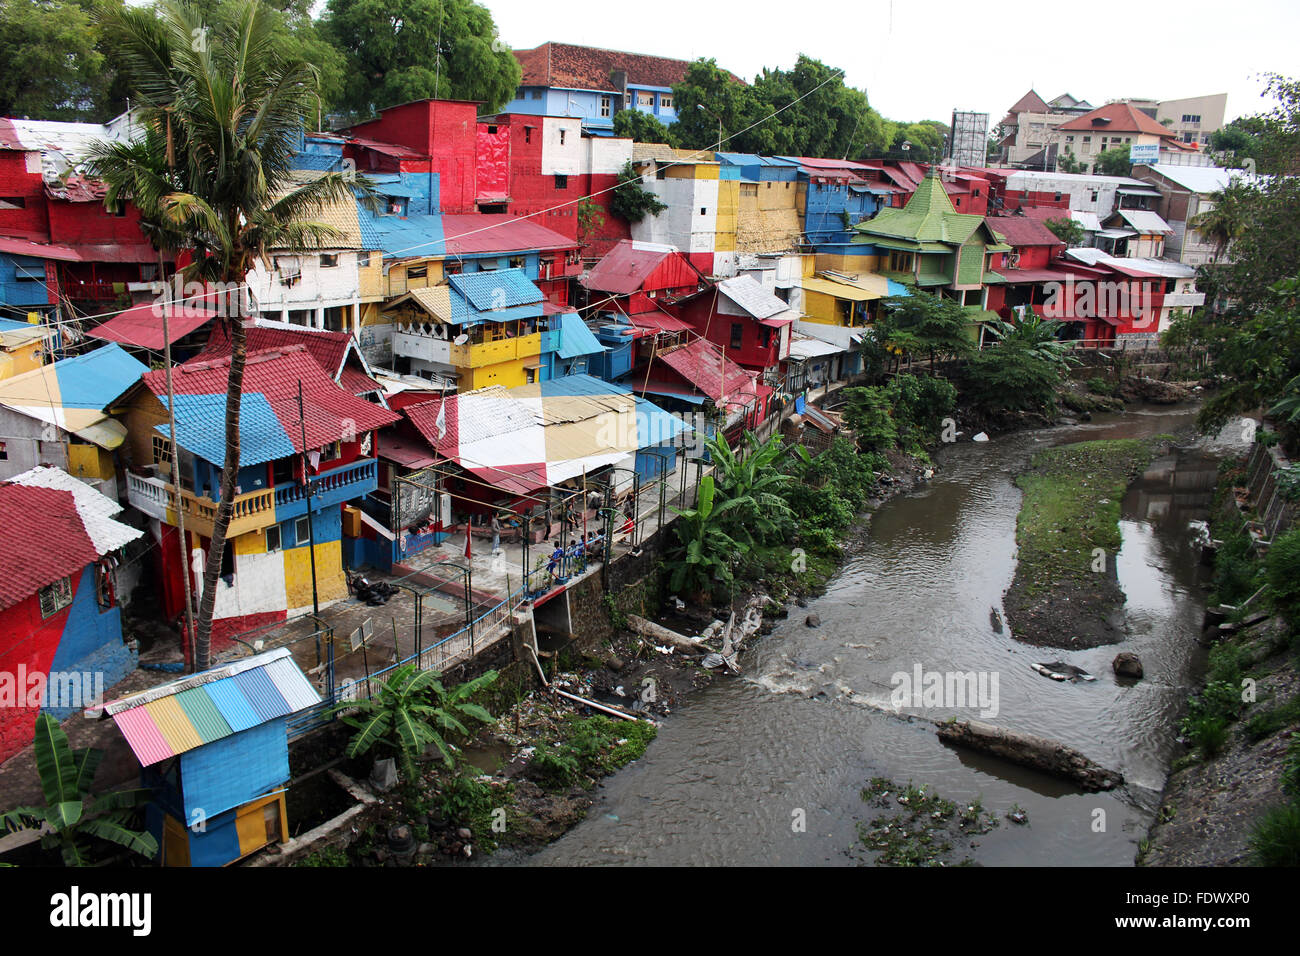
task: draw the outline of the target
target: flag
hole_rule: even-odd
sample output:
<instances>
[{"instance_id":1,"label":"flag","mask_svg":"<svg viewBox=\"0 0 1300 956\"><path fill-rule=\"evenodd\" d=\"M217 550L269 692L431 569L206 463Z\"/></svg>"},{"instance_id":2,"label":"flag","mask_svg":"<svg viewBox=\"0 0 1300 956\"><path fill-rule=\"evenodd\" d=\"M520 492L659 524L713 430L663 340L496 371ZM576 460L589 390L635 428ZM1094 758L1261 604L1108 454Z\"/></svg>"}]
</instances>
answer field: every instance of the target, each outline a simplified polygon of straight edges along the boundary
<instances>
[{"instance_id":1,"label":"flag","mask_svg":"<svg viewBox=\"0 0 1300 956\"><path fill-rule=\"evenodd\" d=\"M471 524L467 517L466 528L465 557L468 561L472 558L471 545Z\"/></svg>"},{"instance_id":2,"label":"flag","mask_svg":"<svg viewBox=\"0 0 1300 956\"><path fill-rule=\"evenodd\" d=\"M444 437L446 430L446 398L444 397L435 423L438 434L439 441Z\"/></svg>"}]
</instances>

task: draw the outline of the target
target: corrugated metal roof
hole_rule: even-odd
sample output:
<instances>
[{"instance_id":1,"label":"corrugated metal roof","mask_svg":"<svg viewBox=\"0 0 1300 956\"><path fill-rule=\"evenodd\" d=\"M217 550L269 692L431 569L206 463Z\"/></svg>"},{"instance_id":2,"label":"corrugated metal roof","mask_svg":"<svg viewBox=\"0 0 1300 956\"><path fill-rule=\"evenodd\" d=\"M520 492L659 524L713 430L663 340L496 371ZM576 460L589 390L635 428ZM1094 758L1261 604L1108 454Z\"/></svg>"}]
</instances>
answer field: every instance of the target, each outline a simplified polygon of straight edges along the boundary
<instances>
[{"instance_id":1,"label":"corrugated metal roof","mask_svg":"<svg viewBox=\"0 0 1300 956\"><path fill-rule=\"evenodd\" d=\"M112 717L142 765L146 766L251 728L321 702L320 698L285 647L152 688L105 705L105 712Z\"/></svg>"},{"instance_id":2,"label":"corrugated metal roof","mask_svg":"<svg viewBox=\"0 0 1300 956\"><path fill-rule=\"evenodd\" d=\"M30 487L41 487L62 490L72 494L77 512L96 551L103 556L142 536L144 532L113 519L124 509L120 504L60 468L49 466L39 466L8 479L12 484Z\"/></svg>"},{"instance_id":3,"label":"corrugated metal roof","mask_svg":"<svg viewBox=\"0 0 1300 956\"><path fill-rule=\"evenodd\" d=\"M764 319L781 315L789 310L789 305L764 287L750 275L740 275L722 281L717 284L718 290L755 318Z\"/></svg>"},{"instance_id":4,"label":"corrugated metal roof","mask_svg":"<svg viewBox=\"0 0 1300 956\"><path fill-rule=\"evenodd\" d=\"M1143 235L1162 234L1173 234L1173 229L1156 213L1151 211L1121 209L1116 212L1133 228Z\"/></svg>"},{"instance_id":5,"label":"corrugated metal roof","mask_svg":"<svg viewBox=\"0 0 1300 956\"><path fill-rule=\"evenodd\" d=\"M264 722L287 713L287 703L263 669L244 672L234 676L235 684L249 701L255 711Z\"/></svg>"},{"instance_id":6,"label":"corrugated metal roof","mask_svg":"<svg viewBox=\"0 0 1300 956\"><path fill-rule=\"evenodd\" d=\"M606 351L606 347L600 343L598 339L576 313L565 313L560 315L560 344L557 354L562 359L570 359Z\"/></svg>"},{"instance_id":7,"label":"corrugated metal roof","mask_svg":"<svg viewBox=\"0 0 1300 956\"><path fill-rule=\"evenodd\" d=\"M291 658L282 658L269 663L263 671L292 712L309 707L319 702L320 697L305 676Z\"/></svg>"},{"instance_id":8,"label":"corrugated metal roof","mask_svg":"<svg viewBox=\"0 0 1300 956\"><path fill-rule=\"evenodd\" d=\"M163 306L157 303L145 303L128 309L86 333L93 338L158 351L163 349L167 342L174 343L195 330L216 316L216 312L210 309L189 305ZM168 324L168 337L163 336L163 315L165 309Z\"/></svg>"},{"instance_id":9,"label":"corrugated metal roof","mask_svg":"<svg viewBox=\"0 0 1300 956\"><path fill-rule=\"evenodd\" d=\"M477 310L490 311L532 304L540 304L545 298L538 287L529 280L522 269L514 268L448 276L448 280L452 288L463 296Z\"/></svg>"}]
</instances>

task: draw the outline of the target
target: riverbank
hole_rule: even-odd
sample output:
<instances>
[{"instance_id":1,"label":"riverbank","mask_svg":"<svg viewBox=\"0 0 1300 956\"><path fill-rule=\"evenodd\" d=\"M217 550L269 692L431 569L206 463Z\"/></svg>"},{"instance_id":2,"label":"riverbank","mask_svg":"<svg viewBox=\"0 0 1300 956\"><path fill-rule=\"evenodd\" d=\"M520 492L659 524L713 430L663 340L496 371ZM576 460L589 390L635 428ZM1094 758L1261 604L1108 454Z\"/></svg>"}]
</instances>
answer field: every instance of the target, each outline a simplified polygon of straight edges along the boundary
<instances>
[{"instance_id":1,"label":"riverbank","mask_svg":"<svg viewBox=\"0 0 1300 956\"><path fill-rule=\"evenodd\" d=\"M1029 469L1015 480L1024 494L1016 531L1018 562L1014 579L1003 600L1012 636L1025 643L1067 649L1089 648L1122 641L1124 594L1117 581L1116 557L1122 543L1119 525L1121 502L1127 488L1168 440L1089 441L1045 450L1032 459Z\"/></svg>"},{"instance_id":2,"label":"riverbank","mask_svg":"<svg viewBox=\"0 0 1300 956\"><path fill-rule=\"evenodd\" d=\"M1242 524L1243 487L1246 483L1243 460L1227 460L1222 463L1209 537L1217 543L1211 604L1228 610L1210 615L1202 640L1212 644L1201 690L1189 700L1181 731L1187 752L1176 760L1165 786L1156 819L1138 854L1137 864L1149 866L1300 865L1300 628L1278 611L1288 607L1278 588L1294 578L1294 571L1274 566L1290 548L1281 537L1262 558Z\"/></svg>"}]
</instances>

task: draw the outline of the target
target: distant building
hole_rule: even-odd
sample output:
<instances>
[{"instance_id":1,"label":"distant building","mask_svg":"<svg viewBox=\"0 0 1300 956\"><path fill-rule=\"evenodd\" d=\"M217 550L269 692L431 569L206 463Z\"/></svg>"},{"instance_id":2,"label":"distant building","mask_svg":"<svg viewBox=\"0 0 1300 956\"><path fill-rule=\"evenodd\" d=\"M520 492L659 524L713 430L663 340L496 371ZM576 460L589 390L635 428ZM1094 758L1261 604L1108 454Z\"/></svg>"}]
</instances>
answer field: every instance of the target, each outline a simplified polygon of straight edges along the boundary
<instances>
[{"instance_id":1,"label":"distant building","mask_svg":"<svg viewBox=\"0 0 1300 956\"><path fill-rule=\"evenodd\" d=\"M504 112L581 119L583 130L596 135L612 135L614 115L621 109L633 109L652 115L667 126L677 121L677 113L672 87L684 78L689 61L549 41L533 49L513 51L523 71L516 97L504 107Z\"/></svg>"},{"instance_id":2,"label":"distant building","mask_svg":"<svg viewBox=\"0 0 1300 956\"><path fill-rule=\"evenodd\" d=\"M1244 177L1241 171L1212 166L1183 166L1158 164L1154 166L1136 166L1133 171L1135 177L1152 186L1160 194L1157 209L1171 229L1165 244L1164 256L1192 267L1212 263L1225 252L1190 226L1196 217L1215 208L1215 194L1226 188L1234 177Z\"/></svg>"}]
</instances>

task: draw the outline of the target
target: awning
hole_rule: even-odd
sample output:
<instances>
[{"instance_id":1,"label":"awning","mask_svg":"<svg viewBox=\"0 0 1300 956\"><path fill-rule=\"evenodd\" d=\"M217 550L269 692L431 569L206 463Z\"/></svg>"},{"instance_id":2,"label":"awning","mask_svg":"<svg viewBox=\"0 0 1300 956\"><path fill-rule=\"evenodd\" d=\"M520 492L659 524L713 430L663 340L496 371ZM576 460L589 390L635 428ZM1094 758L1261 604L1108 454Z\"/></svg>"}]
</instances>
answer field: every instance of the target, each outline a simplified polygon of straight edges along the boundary
<instances>
[{"instance_id":1,"label":"awning","mask_svg":"<svg viewBox=\"0 0 1300 956\"><path fill-rule=\"evenodd\" d=\"M637 328L659 332L688 332L693 331L692 327L684 322L663 312L645 312L627 316L630 323Z\"/></svg>"},{"instance_id":2,"label":"awning","mask_svg":"<svg viewBox=\"0 0 1300 956\"><path fill-rule=\"evenodd\" d=\"M885 291L874 291L858 285L815 277L802 278L800 284L805 291L811 291L837 298L853 301L869 301L885 297L887 293L887 286Z\"/></svg>"},{"instance_id":3,"label":"awning","mask_svg":"<svg viewBox=\"0 0 1300 956\"><path fill-rule=\"evenodd\" d=\"M640 393L651 394L670 397L701 405L707 400L706 396L693 393L683 388L675 388L669 385L657 384L651 384L637 391Z\"/></svg>"},{"instance_id":4,"label":"awning","mask_svg":"<svg viewBox=\"0 0 1300 956\"><path fill-rule=\"evenodd\" d=\"M803 360L846 352L848 350L811 337L796 336L790 343L789 357L794 360Z\"/></svg>"},{"instance_id":5,"label":"awning","mask_svg":"<svg viewBox=\"0 0 1300 956\"><path fill-rule=\"evenodd\" d=\"M1126 238L1139 235L1136 231L1123 229L1111 228L1099 230L1097 234L1099 237L1110 238Z\"/></svg>"},{"instance_id":6,"label":"awning","mask_svg":"<svg viewBox=\"0 0 1300 956\"><path fill-rule=\"evenodd\" d=\"M112 450L118 448L123 442L127 434L127 429L119 422L113 419L106 418L101 421L86 427L73 431L73 434L106 450Z\"/></svg>"},{"instance_id":7,"label":"awning","mask_svg":"<svg viewBox=\"0 0 1300 956\"><path fill-rule=\"evenodd\" d=\"M1158 190L1149 188L1129 187L1122 186L1117 188L1116 193L1123 195L1134 195L1158 197L1162 195Z\"/></svg>"}]
</instances>

